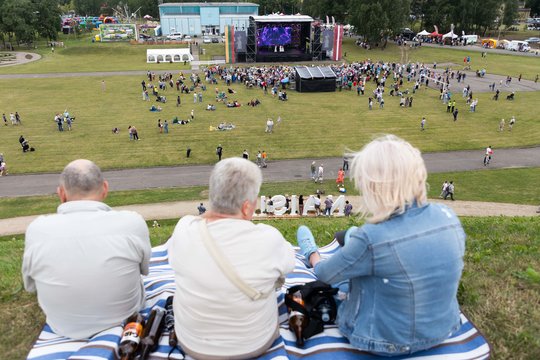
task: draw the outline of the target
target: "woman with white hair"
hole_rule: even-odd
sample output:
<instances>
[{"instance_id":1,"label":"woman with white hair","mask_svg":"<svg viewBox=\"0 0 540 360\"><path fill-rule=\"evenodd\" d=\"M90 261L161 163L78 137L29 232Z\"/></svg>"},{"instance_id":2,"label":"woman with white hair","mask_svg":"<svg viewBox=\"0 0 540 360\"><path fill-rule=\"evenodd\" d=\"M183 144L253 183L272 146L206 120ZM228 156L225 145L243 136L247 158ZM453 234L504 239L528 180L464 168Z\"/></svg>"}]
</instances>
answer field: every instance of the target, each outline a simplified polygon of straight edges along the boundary
<instances>
[{"instance_id":1,"label":"woman with white hair","mask_svg":"<svg viewBox=\"0 0 540 360\"><path fill-rule=\"evenodd\" d=\"M257 205L257 199L262 181L262 172L256 164L241 158L228 158L217 163L210 176L209 193L209 209L201 216L185 216L179 221L169 242L169 261L175 273L176 291L174 298L175 329L179 342L186 353L197 359L243 359L254 358L264 353L279 335L278 312L275 289L278 282L286 274L293 271L295 264L294 250L277 229L265 224L254 224L251 220Z\"/></svg>"},{"instance_id":2,"label":"woman with white hair","mask_svg":"<svg viewBox=\"0 0 540 360\"><path fill-rule=\"evenodd\" d=\"M361 213L367 222L360 228L353 227L347 231L344 246L328 259L320 259L311 231L305 226L300 227L297 234L300 250L312 266L319 279L330 284L348 280L350 292L339 308L337 323L342 334L347 337L352 345L362 350L385 356L409 354L432 347L442 342L460 328L460 313L456 295L463 267L463 258L465 247L465 234L458 218L451 209L441 204L428 203L426 192L427 171L419 150L400 138L387 134L372 141L359 152L352 155L351 175L357 188L362 194Z\"/></svg>"}]
</instances>

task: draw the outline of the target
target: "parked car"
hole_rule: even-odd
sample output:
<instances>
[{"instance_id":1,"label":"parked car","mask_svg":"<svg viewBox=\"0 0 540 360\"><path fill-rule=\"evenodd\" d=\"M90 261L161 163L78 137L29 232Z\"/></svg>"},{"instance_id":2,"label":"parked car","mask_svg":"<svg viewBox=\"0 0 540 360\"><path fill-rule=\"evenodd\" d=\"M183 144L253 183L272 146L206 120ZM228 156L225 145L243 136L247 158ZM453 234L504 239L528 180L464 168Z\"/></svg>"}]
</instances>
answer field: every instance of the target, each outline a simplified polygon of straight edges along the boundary
<instances>
[{"instance_id":1,"label":"parked car","mask_svg":"<svg viewBox=\"0 0 540 360\"><path fill-rule=\"evenodd\" d=\"M213 37L212 39L211 37L211 42L214 43L219 43L219 38L215 37Z\"/></svg>"},{"instance_id":2,"label":"parked car","mask_svg":"<svg viewBox=\"0 0 540 360\"><path fill-rule=\"evenodd\" d=\"M538 37L531 37L527 39L525 39L525 42L530 43L540 43L540 38Z\"/></svg>"},{"instance_id":3,"label":"parked car","mask_svg":"<svg viewBox=\"0 0 540 360\"><path fill-rule=\"evenodd\" d=\"M212 41L210 37L208 36L204 36L203 39L203 43L211 43Z\"/></svg>"},{"instance_id":4,"label":"parked car","mask_svg":"<svg viewBox=\"0 0 540 360\"><path fill-rule=\"evenodd\" d=\"M183 34L179 33L172 33L168 35L167 34L166 39L171 40L176 40L174 41L182 40L183 36Z\"/></svg>"},{"instance_id":5,"label":"parked car","mask_svg":"<svg viewBox=\"0 0 540 360\"><path fill-rule=\"evenodd\" d=\"M186 35L183 40L187 42L191 42L192 38L191 40L191 36L187 35Z\"/></svg>"}]
</instances>

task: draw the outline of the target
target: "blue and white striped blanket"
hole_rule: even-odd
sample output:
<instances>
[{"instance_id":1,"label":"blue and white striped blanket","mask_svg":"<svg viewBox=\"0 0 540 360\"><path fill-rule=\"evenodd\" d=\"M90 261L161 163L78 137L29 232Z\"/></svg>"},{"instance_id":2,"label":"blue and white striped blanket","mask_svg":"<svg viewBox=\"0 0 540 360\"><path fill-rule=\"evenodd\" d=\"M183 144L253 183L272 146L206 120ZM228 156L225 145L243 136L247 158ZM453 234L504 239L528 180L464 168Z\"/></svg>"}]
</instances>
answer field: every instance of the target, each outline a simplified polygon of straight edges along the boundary
<instances>
[{"instance_id":1,"label":"blue and white striped blanket","mask_svg":"<svg viewBox=\"0 0 540 360\"><path fill-rule=\"evenodd\" d=\"M287 310L284 304L284 292L288 287L316 280L312 270L307 268L301 260L297 258L295 271L288 276L282 290L276 293L279 310L280 321L282 325L280 331L281 337L277 339L270 349L259 359L266 360L304 359L309 360L341 359L346 360L380 360L384 358L354 349L340 333L335 325L326 327L324 332L307 340L303 348L297 348L294 336L287 328ZM122 331L120 326L106 330L87 340L74 340L54 334L49 326L45 325L28 356L28 360L57 360L61 359L78 360L116 360L118 347ZM395 357L392 359L437 360L472 360L489 359L490 348L485 338L466 317L462 315L462 327L455 335L436 347L410 356ZM166 299L175 292L174 275L168 263L167 243L153 249L149 274L144 280L146 291L146 303L142 313L146 316L154 306L164 307ZM161 337L158 349L150 355L150 360L167 359L183 359L182 355L176 350L171 353L171 348L168 344L168 333ZM335 241L319 250L324 258L330 256L339 247Z\"/></svg>"}]
</instances>

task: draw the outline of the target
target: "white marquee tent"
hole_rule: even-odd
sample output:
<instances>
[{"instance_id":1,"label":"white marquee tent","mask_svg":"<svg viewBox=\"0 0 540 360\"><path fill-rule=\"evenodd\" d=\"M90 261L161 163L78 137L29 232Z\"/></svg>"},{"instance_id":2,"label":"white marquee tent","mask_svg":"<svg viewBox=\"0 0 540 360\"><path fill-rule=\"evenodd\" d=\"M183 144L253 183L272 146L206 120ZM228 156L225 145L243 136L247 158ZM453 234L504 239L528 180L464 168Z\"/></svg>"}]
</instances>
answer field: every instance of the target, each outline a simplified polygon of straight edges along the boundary
<instances>
[{"instance_id":1,"label":"white marquee tent","mask_svg":"<svg viewBox=\"0 0 540 360\"><path fill-rule=\"evenodd\" d=\"M451 32L444 34L442 38L444 39L449 38L453 39L458 38L458 35L454 34L453 31L449 31Z\"/></svg>"},{"instance_id":2,"label":"white marquee tent","mask_svg":"<svg viewBox=\"0 0 540 360\"><path fill-rule=\"evenodd\" d=\"M174 49L147 49L147 63L174 62L183 62L185 61L190 62L194 59L190 52L189 48L178 48Z\"/></svg>"},{"instance_id":3,"label":"white marquee tent","mask_svg":"<svg viewBox=\"0 0 540 360\"><path fill-rule=\"evenodd\" d=\"M421 36L426 36L431 34L425 30L423 30L416 35Z\"/></svg>"}]
</instances>

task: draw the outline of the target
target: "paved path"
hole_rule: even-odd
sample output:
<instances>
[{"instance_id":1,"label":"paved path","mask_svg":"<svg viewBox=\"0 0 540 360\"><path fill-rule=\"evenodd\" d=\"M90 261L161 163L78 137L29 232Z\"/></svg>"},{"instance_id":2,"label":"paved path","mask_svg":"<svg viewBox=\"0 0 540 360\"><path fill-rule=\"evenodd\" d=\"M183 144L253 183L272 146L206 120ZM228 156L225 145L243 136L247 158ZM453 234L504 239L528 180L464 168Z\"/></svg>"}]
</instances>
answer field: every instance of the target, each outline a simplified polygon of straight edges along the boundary
<instances>
[{"instance_id":1,"label":"paved path","mask_svg":"<svg viewBox=\"0 0 540 360\"><path fill-rule=\"evenodd\" d=\"M536 210L537 206L482 202L462 201L445 201L436 199L435 202L443 202L451 207L460 216L537 216ZM176 219L189 214L193 215L198 213L196 209L200 202L208 202L206 200L194 201L160 203L141 205L133 205L117 207L116 210L130 210L138 212L147 220ZM5 236L21 234L25 233L27 227L38 215L33 216L29 216L5 219L0 219L0 236ZM346 196L354 208L358 209L361 197L357 196ZM262 215L259 219L265 219Z\"/></svg>"},{"instance_id":2,"label":"paved path","mask_svg":"<svg viewBox=\"0 0 540 360\"><path fill-rule=\"evenodd\" d=\"M450 46L448 45L442 46L438 44L426 43L422 43L422 47L426 46L427 47L456 50L466 51L481 52L492 53L496 54L518 56L535 57L539 57L540 61L540 53L539 49L535 49L531 52L518 52L509 50L501 49L484 48L479 45L457 46Z\"/></svg>"},{"instance_id":3,"label":"paved path","mask_svg":"<svg viewBox=\"0 0 540 360\"><path fill-rule=\"evenodd\" d=\"M207 185L212 165L194 165L192 166L160 167L104 171L104 176L109 182L112 191L168 187L182 187L202 185ZM47 174L11 175L0 178L0 197L9 197L54 194L60 176L56 172ZM473 151L461 151L430 153L423 154L429 172L434 173L454 171L464 171L484 169L483 162L483 149ZM309 179L309 169L312 159L294 159L269 162L268 168L263 169L264 182L277 182L303 180ZM528 148L518 149L496 149L490 168L540 167L540 146ZM335 178L337 171L342 164L342 158L315 159L319 163L324 164L326 178Z\"/></svg>"}]
</instances>

